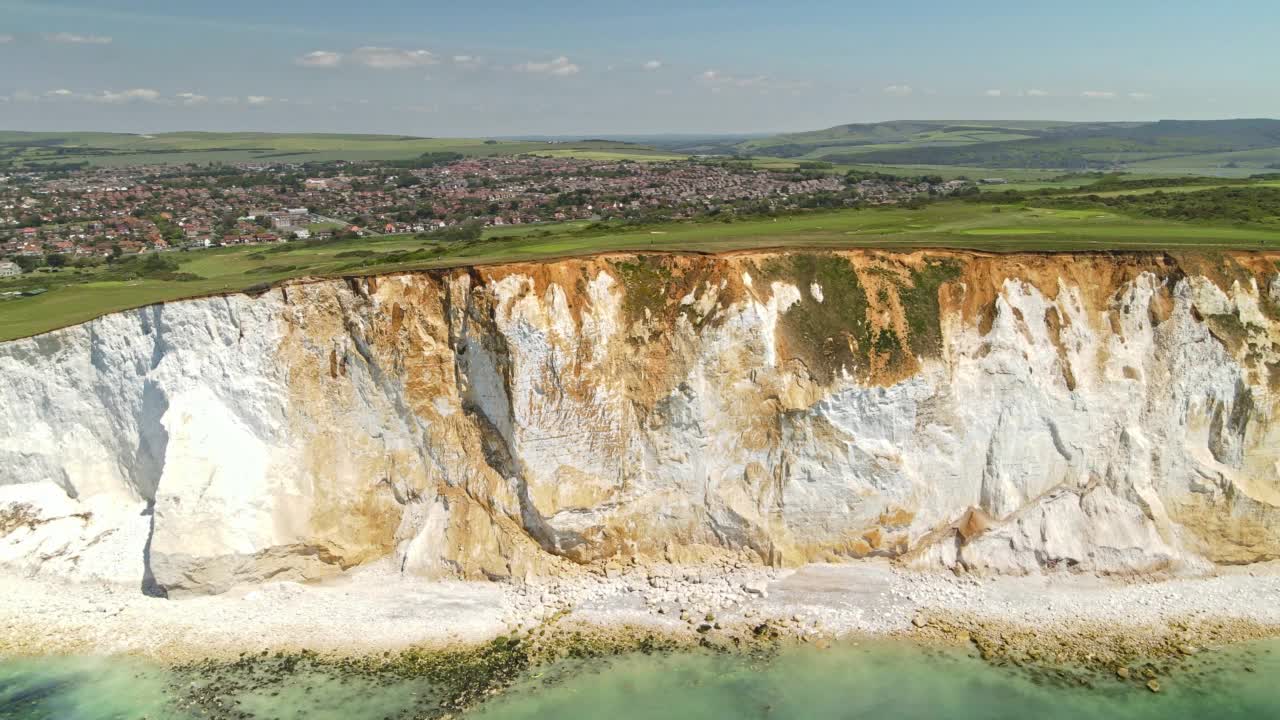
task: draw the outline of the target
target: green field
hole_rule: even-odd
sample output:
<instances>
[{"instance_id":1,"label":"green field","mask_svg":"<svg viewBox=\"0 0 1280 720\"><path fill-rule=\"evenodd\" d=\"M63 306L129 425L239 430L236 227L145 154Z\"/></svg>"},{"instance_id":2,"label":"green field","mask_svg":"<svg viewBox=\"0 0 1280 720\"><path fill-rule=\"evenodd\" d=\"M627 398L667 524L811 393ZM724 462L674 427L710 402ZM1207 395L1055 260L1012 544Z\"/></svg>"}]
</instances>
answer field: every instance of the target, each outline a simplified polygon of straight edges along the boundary
<instances>
[{"instance_id":1,"label":"green field","mask_svg":"<svg viewBox=\"0 0 1280 720\"><path fill-rule=\"evenodd\" d=\"M1230 178L1246 177L1256 174L1280 171L1280 147L1266 149L1169 157L1139 161L1128 164L1127 169L1131 172L1145 174L1191 175L1209 175Z\"/></svg>"},{"instance_id":2,"label":"green field","mask_svg":"<svg viewBox=\"0 0 1280 720\"><path fill-rule=\"evenodd\" d=\"M1065 193L1063 197L1093 195L1100 197L1116 197L1128 195L1144 195L1158 192L1169 193L1191 193L1226 187L1241 187L1241 185L1233 185L1226 181L1218 182L1207 181L1200 183L1167 187L1157 187L1095 191L1089 191L1088 187L1078 186L1080 193ZM1256 187L1275 188L1280 187L1280 179L1276 180L1263 180L1251 181L1244 187ZM1005 186L997 186L1001 189L1025 189L1011 185ZM1062 187L1056 185L1052 187Z\"/></svg>"},{"instance_id":3,"label":"green field","mask_svg":"<svg viewBox=\"0 0 1280 720\"><path fill-rule=\"evenodd\" d=\"M870 152L876 150L907 147L937 147L958 146L989 142L1001 142L1034 138L1036 133L1067 126L1072 123L1024 121L896 121L892 122L843 125L816 131L786 134L743 141L736 146L741 152L790 157L818 158L838 152Z\"/></svg>"},{"instance_id":4,"label":"green field","mask_svg":"<svg viewBox=\"0 0 1280 720\"><path fill-rule=\"evenodd\" d=\"M0 340L28 336L119 310L188 297L243 290L295 277L359 275L403 270L562 257L613 251L683 251L712 252L766 248L950 248L1005 252L1014 251L1280 249L1280 234L1272 229L1221 224L1195 224L1140 218L1099 209L1056 209L1031 206L948 201L913 210L901 208L854 210L732 222L692 222L636 227L604 227L582 223L492 230L478 243L435 250L435 243L410 236L391 236L333 242L228 248L168 254L181 262L181 270L200 279L103 281L104 269L40 273L0 282L0 292L36 286L48 287L48 292L34 297L0 299ZM416 252L420 255L401 262L394 253Z\"/></svg>"},{"instance_id":5,"label":"green field","mask_svg":"<svg viewBox=\"0 0 1280 720\"><path fill-rule=\"evenodd\" d=\"M569 148L565 149L541 149L535 150L529 153L541 157L565 157L586 160L612 161L659 162L686 160L689 156L641 148L609 149L597 149Z\"/></svg>"},{"instance_id":6,"label":"green field","mask_svg":"<svg viewBox=\"0 0 1280 720\"><path fill-rule=\"evenodd\" d=\"M946 179L965 179L978 180L984 178L1002 178L1013 183L1043 183L1048 180L1062 175L1061 171L1054 170L1006 168L997 170L972 166L858 164L839 164L834 167L842 171L878 172L887 174L912 177L926 175L936 175ZM1084 178L1079 184L1090 181Z\"/></svg>"},{"instance_id":7,"label":"green field","mask_svg":"<svg viewBox=\"0 0 1280 720\"><path fill-rule=\"evenodd\" d=\"M750 139L722 146L725 151L743 155L826 161L839 165L873 166L891 173L894 166L963 168L967 176L1007 175L1025 169L1072 170L1116 170L1145 175L1207 175L1239 178L1280 168L1280 121L1267 119L1238 120L1080 123L1000 121L904 121L842 125L822 130Z\"/></svg>"},{"instance_id":8,"label":"green field","mask_svg":"<svg viewBox=\"0 0 1280 720\"><path fill-rule=\"evenodd\" d=\"M376 135L182 132L151 135L102 133L35 133L0 131L0 162L16 167L56 163L86 163L101 167L222 162L300 162L406 160L428 153L454 152L472 156L507 155L529 153L604 159L681 159L687 156L629 143L603 141L563 142L503 141L474 138L428 138Z\"/></svg>"},{"instance_id":9,"label":"green field","mask_svg":"<svg viewBox=\"0 0 1280 720\"><path fill-rule=\"evenodd\" d=\"M1005 177L1015 182L1035 182L1068 170L1116 170L1145 175L1206 175L1237 179L1280 167L1280 120L1249 120L1082 123L1025 121L904 121L843 125L823 130L746 139L697 139L693 144L653 139L658 146L602 140L572 142L339 134L221 133L185 132L154 134L0 132L0 169L87 163L93 166L230 162L270 162L383 161L412 159L426 153L455 152L472 156L532 154L600 160L664 161L705 153L752 158L759 167L787 169L802 161L828 161L840 169L862 168L897 174L939 174L945 177Z\"/></svg>"}]
</instances>

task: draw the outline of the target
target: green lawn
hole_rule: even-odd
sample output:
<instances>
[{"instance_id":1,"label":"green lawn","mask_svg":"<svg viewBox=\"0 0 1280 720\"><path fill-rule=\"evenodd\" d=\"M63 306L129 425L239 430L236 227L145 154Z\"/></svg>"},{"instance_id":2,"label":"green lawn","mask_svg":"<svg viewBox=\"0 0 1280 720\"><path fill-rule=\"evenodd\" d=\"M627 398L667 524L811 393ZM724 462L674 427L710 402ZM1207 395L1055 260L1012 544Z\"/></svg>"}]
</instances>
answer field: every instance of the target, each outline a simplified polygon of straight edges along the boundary
<instances>
[{"instance_id":1,"label":"green lawn","mask_svg":"<svg viewBox=\"0 0 1280 720\"><path fill-rule=\"evenodd\" d=\"M428 259L397 262L388 254L434 247L411 236L388 236L335 243L256 246L176 253L184 272L200 275L200 280L172 281L148 279L123 282L97 280L94 271L80 276L67 271L0 282L0 292L41 283L50 291L30 298L0 299L0 340L28 336L123 309L189 297L241 290L294 277L357 275L413 269L551 258L611 251L688 251L711 252L758 248L954 248L1002 252L1019 251L1230 249L1280 248L1280 234L1250 227L1190 224L1137 218L1101 210L1069 210L945 201L914 210L896 208L822 213L752 221L679 223L637 228L601 228L584 223L492 230L480 244L454 248ZM361 265L372 260L393 262Z\"/></svg>"}]
</instances>

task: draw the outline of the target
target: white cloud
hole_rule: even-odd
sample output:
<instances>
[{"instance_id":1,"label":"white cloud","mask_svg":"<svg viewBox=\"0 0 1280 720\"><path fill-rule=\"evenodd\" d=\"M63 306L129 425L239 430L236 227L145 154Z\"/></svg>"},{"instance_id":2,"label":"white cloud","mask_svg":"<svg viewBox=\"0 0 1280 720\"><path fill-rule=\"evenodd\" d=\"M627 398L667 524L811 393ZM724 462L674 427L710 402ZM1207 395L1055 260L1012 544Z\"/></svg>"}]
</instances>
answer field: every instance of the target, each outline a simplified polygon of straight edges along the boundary
<instances>
[{"instance_id":1,"label":"white cloud","mask_svg":"<svg viewBox=\"0 0 1280 720\"><path fill-rule=\"evenodd\" d=\"M0 34L0 44L7 44L13 42L16 38L10 34Z\"/></svg>"},{"instance_id":2,"label":"white cloud","mask_svg":"<svg viewBox=\"0 0 1280 720\"><path fill-rule=\"evenodd\" d=\"M351 59L360 64L373 69L400 69L434 65L438 63L437 57L429 51L424 49L411 50L380 47L361 47L351 52Z\"/></svg>"},{"instance_id":3,"label":"white cloud","mask_svg":"<svg viewBox=\"0 0 1280 720\"><path fill-rule=\"evenodd\" d=\"M1112 99L1116 97L1116 93L1111 91L1087 90L1081 93L1081 96L1085 98L1096 99Z\"/></svg>"},{"instance_id":4,"label":"white cloud","mask_svg":"<svg viewBox=\"0 0 1280 720\"><path fill-rule=\"evenodd\" d=\"M1002 90L998 89L990 89L985 91L984 95L988 97L1001 97L1003 94Z\"/></svg>"},{"instance_id":5,"label":"white cloud","mask_svg":"<svg viewBox=\"0 0 1280 720\"><path fill-rule=\"evenodd\" d=\"M246 97L246 102L251 105L264 105L272 102L272 98L268 96L251 95Z\"/></svg>"},{"instance_id":6,"label":"white cloud","mask_svg":"<svg viewBox=\"0 0 1280 720\"><path fill-rule=\"evenodd\" d=\"M189 106L193 106L206 104L210 99L206 96L189 92L183 92L176 95L176 96L183 105Z\"/></svg>"},{"instance_id":7,"label":"white cloud","mask_svg":"<svg viewBox=\"0 0 1280 720\"><path fill-rule=\"evenodd\" d=\"M1139 101L1144 101L1154 99L1155 96L1149 93L1143 92L1130 92L1127 96L1131 99Z\"/></svg>"},{"instance_id":8,"label":"white cloud","mask_svg":"<svg viewBox=\"0 0 1280 720\"><path fill-rule=\"evenodd\" d=\"M67 32L60 32L44 35L45 39L50 42L62 44L84 44L103 45L112 43L113 39L109 36L89 35L84 35Z\"/></svg>"},{"instance_id":9,"label":"white cloud","mask_svg":"<svg viewBox=\"0 0 1280 720\"><path fill-rule=\"evenodd\" d=\"M95 95L85 95L83 99L92 102L107 104L122 104L138 102L149 103L158 102L161 98L161 94L156 90L145 88L136 88L118 92L107 90Z\"/></svg>"},{"instance_id":10,"label":"white cloud","mask_svg":"<svg viewBox=\"0 0 1280 720\"><path fill-rule=\"evenodd\" d=\"M794 81L774 79L766 75L740 76L730 75L717 70L707 70L695 77L696 81L709 87L713 93L719 93L726 89L754 89L763 94L773 91L799 91L812 87L812 83L808 81Z\"/></svg>"},{"instance_id":11,"label":"white cloud","mask_svg":"<svg viewBox=\"0 0 1280 720\"><path fill-rule=\"evenodd\" d=\"M319 67L323 68L339 66L344 58L341 53L321 50L317 50L306 54L296 59L296 64L306 67Z\"/></svg>"},{"instance_id":12,"label":"white cloud","mask_svg":"<svg viewBox=\"0 0 1280 720\"><path fill-rule=\"evenodd\" d=\"M887 86L882 90L886 94L901 97L905 97L911 95L913 92L913 88L908 85L900 85L896 84Z\"/></svg>"},{"instance_id":13,"label":"white cloud","mask_svg":"<svg viewBox=\"0 0 1280 720\"><path fill-rule=\"evenodd\" d=\"M570 76L579 73L581 69L579 65L572 63L567 56L560 56L552 60L545 62L537 62L531 61L515 66L515 70L522 72L553 75L554 76Z\"/></svg>"},{"instance_id":14,"label":"white cloud","mask_svg":"<svg viewBox=\"0 0 1280 720\"><path fill-rule=\"evenodd\" d=\"M1026 94L1031 97L1047 97L1051 94L1045 90L1037 89L1031 89L1026 92Z\"/></svg>"},{"instance_id":15,"label":"white cloud","mask_svg":"<svg viewBox=\"0 0 1280 720\"><path fill-rule=\"evenodd\" d=\"M158 91L151 89L133 89L123 92L127 98L145 101L149 102L153 102L159 99L160 95Z\"/></svg>"},{"instance_id":16,"label":"white cloud","mask_svg":"<svg viewBox=\"0 0 1280 720\"><path fill-rule=\"evenodd\" d=\"M322 68L331 68L340 66L349 61L372 69L387 70L403 69L436 65L441 61L433 52L423 49L405 49L385 47L365 46L351 51L349 55L334 51L324 50L313 51L295 59L295 64L305 67ZM478 62L479 59L469 55L457 55L452 58L455 63L464 65Z\"/></svg>"},{"instance_id":17,"label":"white cloud","mask_svg":"<svg viewBox=\"0 0 1280 720\"><path fill-rule=\"evenodd\" d=\"M57 89L47 92L46 95L57 97L68 97L74 94L71 90L63 88Z\"/></svg>"},{"instance_id":18,"label":"white cloud","mask_svg":"<svg viewBox=\"0 0 1280 720\"><path fill-rule=\"evenodd\" d=\"M660 69L663 64L660 60L653 59L646 62L641 66L644 70L648 71L652 71Z\"/></svg>"}]
</instances>

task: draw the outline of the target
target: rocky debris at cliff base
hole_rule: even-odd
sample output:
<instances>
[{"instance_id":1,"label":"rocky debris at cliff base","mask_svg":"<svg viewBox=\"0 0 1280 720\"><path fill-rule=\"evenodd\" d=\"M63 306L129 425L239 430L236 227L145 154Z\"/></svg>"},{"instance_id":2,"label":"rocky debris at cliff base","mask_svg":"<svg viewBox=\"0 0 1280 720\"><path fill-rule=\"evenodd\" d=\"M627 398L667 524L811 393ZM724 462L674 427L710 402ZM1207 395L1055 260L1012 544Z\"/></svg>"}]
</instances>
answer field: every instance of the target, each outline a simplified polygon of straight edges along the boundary
<instances>
[{"instance_id":1,"label":"rocky debris at cliff base","mask_svg":"<svg viewBox=\"0 0 1280 720\"><path fill-rule=\"evenodd\" d=\"M0 577L0 653L31 655L54 653L134 654L174 661L280 649L356 653L478 642L552 622L559 627L636 628L693 637L704 623L707 642L767 634L817 641L840 637L905 635L928 641L969 644L997 659L1020 662L1067 660L1107 670L1149 657L1192 657L1186 652L1256 637L1280 635L1280 567L1275 563L1243 570L1223 568L1218 576L1145 582L1115 581L1086 575L978 578L942 573L906 572L884 561L863 561L842 565L811 565L792 571L725 564L701 566L633 565L608 574L584 573L526 584L438 582L401 574L389 563L376 563L317 584L275 583L234 589L224 595L169 600L143 596L135 588L96 584L73 585L15 576ZM743 589L763 586L767 598Z\"/></svg>"},{"instance_id":2,"label":"rocky debris at cliff base","mask_svg":"<svg viewBox=\"0 0 1280 720\"><path fill-rule=\"evenodd\" d=\"M1063 618L1038 627L1010 623L991 618L956 614L947 616L917 616L914 637L951 644L972 645L983 659L993 663L1038 668L1074 667L1105 674L1110 670L1120 679L1128 680L1133 673L1129 667L1140 667L1145 680L1164 675L1193 658L1183 650L1190 642L1216 646L1277 636L1280 631L1278 627L1243 618L1220 619L1193 615L1157 618L1149 624L1111 625L1096 621L1073 621Z\"/></svg>"}]
</instances>

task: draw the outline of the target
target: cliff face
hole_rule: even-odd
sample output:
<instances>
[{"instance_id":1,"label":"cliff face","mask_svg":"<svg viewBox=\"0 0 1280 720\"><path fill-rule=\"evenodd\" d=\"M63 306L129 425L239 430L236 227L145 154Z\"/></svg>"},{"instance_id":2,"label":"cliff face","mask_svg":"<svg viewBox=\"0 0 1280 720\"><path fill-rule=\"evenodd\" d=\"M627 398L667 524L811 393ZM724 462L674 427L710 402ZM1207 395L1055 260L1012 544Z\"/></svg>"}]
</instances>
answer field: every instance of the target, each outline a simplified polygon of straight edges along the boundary
<instances>
[{"instance_id":1,"label":"cliff face","mask_svg":"<svg viewBox=\"0 0 1280 720\"><path fill-rule=\"evenodd\" d=\"M0 562L29 572L131 583L178 592L220 592L235 583L270 578L311 579L390 555L406 573L501 578L570 571L579 564L633 557L693 561L719 552L743 552L777 565L885 554L915 566L1018 573L1060 568L1122 573L1191 569L1280 558L1280 441L1272 423L1280 384L1280 287L1275 256L1255 255L1173 258L1158 255L994 256L945 252L620 256L288 285L257 297L219 297L144 308L0 347Z\"/></svg>"}]
</instances>

